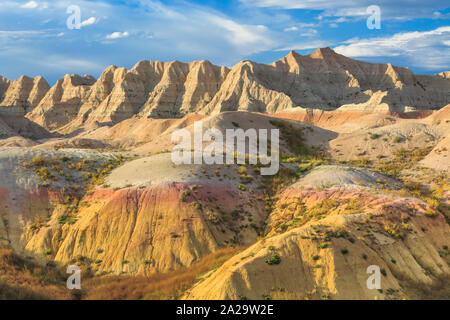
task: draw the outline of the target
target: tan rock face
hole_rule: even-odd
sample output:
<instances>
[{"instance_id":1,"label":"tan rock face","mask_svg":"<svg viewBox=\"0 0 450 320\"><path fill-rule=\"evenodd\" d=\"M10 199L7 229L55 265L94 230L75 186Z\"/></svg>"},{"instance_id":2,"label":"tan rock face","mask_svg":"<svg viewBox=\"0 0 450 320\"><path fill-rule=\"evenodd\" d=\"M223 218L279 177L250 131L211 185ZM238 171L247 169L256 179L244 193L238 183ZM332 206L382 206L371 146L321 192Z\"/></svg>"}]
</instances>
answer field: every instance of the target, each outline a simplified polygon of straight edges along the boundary
<instances>
[{"instance_id":1,"label":"tan rock face","mask_svg":"<svg viewBox=\"0 0 450 320\"><path fill-rule=\"evenodd\" d=\"M268 221L268 236L240 254L229 260L220 268L200 281L185 295L186 299L238 299L244 297L251 299L261 299L268 296L274 299L385 299L421 298L415 290L419 283L422 288L446 278L450 273L449 261L440 253L450 234L450 229L443 215L439 213L433 217L426 216L425 212L431 208L421 200L376 195L364 192L351 192L333 189L325 191L288 189L281 195ZM370 275L366 271L370 265L379 266L382 291L368 288L367 281ZM312 208L321 209L326 218L317 219L310 217L313 221L302 226L303 213ZM275 255L279 257L279 263L266 263ZM329 212L323 209L332 201L333 205ZM348 204L352 202L358 206L357 211Z\"/></svg>"},{"instance_id":2,"label":"tan rock face","mask_svg":"<svg viewBox=\"0 0 450 320\"><path fill-rule=\"evenodd\" d=\"M246 111L275 113L298 107L326 110L334 110L342 106L342 110L377 111L404 111L428 109L438 109L449 103L450 81L447 71L433 76L415 75L407 68L394 67L390 64L375 64L349 59L327 48L322 48L307 56L302 56L294 52L282 59L269 65L260 64L249 61L241 61L230 70L225 67L216 66L207 61L198 61L190 63L141 61L130 70L113 66L106 69L96 82L91 77L67 76L56 83L28 117L50 129L64 128L63 132L70 132L87 123L116 123L136 115L147 117L177 117L191 113L213 114L225 111ZM10 93L8 97L9 104L23 99L22 95ZM0 80L0 88L9 86L18 87L19 83L14 85ZM22 87L32 87L30 80L22 79ZM36 93L30 103L40 100L41 95Z\"/></svg>"},{"instance_id":3,"label":"tan rock face","mask_svg":"<svg viewBox=\"0 0 450 320\"><path fill-rule=\"evenodd\" d=\"M38 105L50 88L50 87L47 82L43 77L39 76L34 79L33 83L33 87L29 95L28 100L28 101L33 109L34 108ZM29 110L25 110L28 112L32 111L32 109L27 109Z\"/></svg>"},{"instance_id":4,"label":"tan rock face","mask_svg":"<svg viewBox=\"0 0 450 320\"><path fill-rule=\"evenodd\" d=\"M208 199L218 199L216 205L228 214L234 209L234 205L231 190L220 186L196 185L196 192L192 191L192 186L179 183L154 185L145 189L131 188L115 191L110 189L97 191L83 200L89 204L80 210L74 225L61 225L58 221L61 211L55 208L54 215L48 222L49 228L42 228L38 231L26 227L22 238L26 250L42 254L49 250L53 251L55 260L65 264L77 257L84 257L96 262L96 272L140 274L150 274L156 272L165 272L181 267L190 265L203 256L225 246L227 242L235 236L232 231L223 229L223 225L217 222L220 217L219 210L207 204ZM247 245L256 241L257 236L255 230L249 230L243 242ZM252 211L263 213L264 209L255 207ZM181 201L179 197L189 191ZM196 203L202 203L202 207L196 207Z\"/></svg>"},{"instance_id":5,"label":"tan rock face","mask_svg":"<svg viewBox=\"0 0 450 320\"><path fill-rule=\"evenodd\" d=\"M4 98L1 102L0 105L15 108L23 112L28 106L27 102L28 96L32 89L33 85L33 79L23 76L17 80L12 82L5 93Z\"/></svg>"},{"instance_id":6,"label":"tan rock face","mask_svg":"<svg viewBox=\"0 0 450 320\"><path fill-rule=\"evenodd\" d=\"M267 216L263 202L257 199L263 195L258 192L243 194L237 188L239 176L235 167L236 181L227 180L219 182L210 179L217 169L213 168L207 177L193 176L182 181L180 176L174 174L163 182L156 182L156 171L150 183L139 183L134 187L129 187L135 184L133 170L119 183L121 172L115 174L109 188L98 188L76 201L71 198L83 184L83 174L74 169L67 169L70 163L76 164L89 159L102 161L104 156L93 152L79 150L65 151L48 151L25 148L17 148L10 150L3 148L0 153L0 241L5 240L19 254L32 254L37 260L44 261L51 255L51 259L59 262L63 265L81 256L93 263L96 272L142 274L167 271L191 265L205 255L233 244L249 245L255 242ZM34 171L39 168L26 169L22 163L44 158L41 169L51 162L56 164L62 155L71 160L63 164L65 175L53 180L48 188L41 187L43 181ZM153 159L147 158L138 161L137 167ZM71 212L72 204L77 206L76 212ZM192 168L188 167L184 175L189 174ZM66 219L68 214L72 217L70 222ZM165 166L170 161L164 160ZM250 219L254 227L250 226Z\"/></svg>"},{"instance_id":7,"label":"tan rock face","mask_svg":"<svg viewBox=\"0 0 450 320\"><path fill-rule=\"evenodd\" d=\"M4 78L0 78L0 106L10 107L14 109L17 114L24 114L33 110L39 103L50 88L45 79L39 76L33 79L22 75L18 80L10 82Z\"/></svg>"},{"instance_id":8,"label":"tan rock face","mask_svg":"<svg viewBox=\"0 0 450 320\"><path fill-rule=\"evenodd\" d=\"M3 101L6 91L10 85L10 81L7 79L1 76L0 77L0 101Z\"/></svg>"},{"instance_id":9,"label":"tan rock face","mask_svg":"<svg viewBox=\"0 0 450 320\"><path fill-rule=\"evenodd\" d=\"M158 84L150 95L140 114L142 115L171 116L195 112L210 102L220 87L228 71L226 68L221 68L213 65L207 61L200 61L187 64L183 64L179 62L175 62L167 64L163 76Z\"/></svg>"},{"instance_id":10,"label":"tan rock face","mask_svg":"<svg viewBox=\"0 0 450 320\"><path fill-rule=\"evenodd\" d=\"M95 80L92 77L88 76L81 77L77 75L66 75L63 79L59 80L47 93L36 108L29 114L29 119L30 119L43 126L50 129L54 129L63 126L78 115L79 109L83 101L88 98L89 89Z\"/></svg>"},{"instance_id":11,"label":"tan rock face","mask_svg":"<svg viewBox=\"0 0 450 320\"><path fill-rule=\"evenodd\" d=\"M16 134L0 117L0 138L2 139L11 137L15 135Z\"/></svg>"}]
</instances>

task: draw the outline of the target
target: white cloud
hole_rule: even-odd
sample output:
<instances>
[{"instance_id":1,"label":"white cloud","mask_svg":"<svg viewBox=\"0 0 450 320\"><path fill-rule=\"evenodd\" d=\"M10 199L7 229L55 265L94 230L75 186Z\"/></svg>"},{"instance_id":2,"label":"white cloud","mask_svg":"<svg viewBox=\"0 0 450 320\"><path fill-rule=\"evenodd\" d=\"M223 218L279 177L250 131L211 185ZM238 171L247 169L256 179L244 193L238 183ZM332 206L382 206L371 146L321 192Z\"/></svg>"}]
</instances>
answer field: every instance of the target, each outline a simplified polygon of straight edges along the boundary
<instances>
[{"instance_id":1,"label":"white cloud","mask_svg":"<svg viewBox=\"0 0 450 320\"><path fill-rule=\"evenodd\" d=\"M42 29L42 21L53 19L48 26L48 41L37 41L41 36L34 39L16 34L7 36L23 41L7 43L12 47L24 48L32 53L37 51L66 54L77 41L80 46L91 46L89 56L95 58L101 51L102 45L117 45L126 38L134 48L133 55L124 56L118 53L127 50L117 47L114 51L102 56L106 64L128 64L132 61L148 57L151 51L151 58L167 60L177 59L182 60L208 59L216 63L230 66L249 55L273 49L280 46L284 42L279 32L274 32L258 21L264 21L265 15L244 20L228 16L208 6L186 2L170 5L162 1L134 0L140 7L112 4L105 0L90 1L86 0L76 0L82 9L82 27L95 26L97 31L89 34L66 30L62 25L67 18L66 11L67 7L74 0L61 0L51 1L47 10L42 10L45 0L34 0L39 6L33 10L33 16L23 22L30 28L37 26L33 19L38 19ZM24 14L25 9L19 9L20 5L30 0L5 0L0 0L0 13L15 13L11 19L16 19ZM287 15L281 15L285 24L278 23L277 30L282 29L287 26L295 26L302 30L298 23L294 23ZM61 47L58 42L66 38L74 41L66 43L68 47ZM0 33L0 42L4 39Z\"/></svg>"},{"instance_id":2,"label":"white cloud","mask_svg":"<svg viewBox=\"0 0 450 320\"><path fill-rule=\"evenodd\" d=\"M319 25L316 23L300 23L299 26L302 27L315 27Z\"/></svg>"},{"instance_id":3,"label":"white cloud","mask_svg":"<svg viewBox=\"0 0 450 320\"><path fill-rule=\"evenodd\" d=\"M97 21L98 20L94 17L91 17L86 20L81 22L80 26L82 27L91 25L96 23Z\"/></svg>"},{"instance_id":4,"label":"white cloud","mask_svg":"<svg viewBox=\"0 0 450 320\"><path fill-rule=\"evenodd\" d=\"M301 50L306 50L327 47L331 44L330 43L325 41L318 40L316 41L312 41L308 42L298 43L281 48L280 48L274 51L282 51Z\"/></svg>"},{"instance_id":5,"label":"white cloud","mask_svg":"<svg viewBox=\"0 0 450 320\"><path fill-rule=\"evenodd\" d=\"M348 18L343 17L341 17L334 22L336 23L340 23L349 21L346 19Z\"/></svg>"},{"instance_id":6,"label":"white cloud","mask_svg":"<svg viewBox=\"0 0 450 320\"><path fill-rule=\"evenodd\" d=\"M28 9L33 9L37 8L39 4L35 1L30 1L20 6L21 8Z\"/></svg>"},{"instance_id":7,"label":"white cloud","mask_svg":"<svg viewBox=\"0 0 450 320\"><path fill-rule=\"evenodd\" d=\"M113 33L106 36L107 39L114 39L125 38L129 36L129 32L113 32Z\"/></svg>"},{"instance_id":8,"label":"white cloud","mask_svg":"<svg viewBox=\"0 0 450 320\"><path fill-rule=\"evenodd\" d=\"M30 37L43 36L47 35L47 33L43 31L29 30L24 30L6 31L0 30L0 38L9 39L21 39Z\"/></svg>"},{"instance_id":9,"label":"white cloud","mask_svg":"<svg viewBox=\"0 0 450 320\"><path fill-rule=\"evenodd\" d=\"M55 55L50 55L43 59L35 62L38 64L43 66L47 68L51 68L55 70L59 70L63 72L67 72L67 70L89 70L96 71L101 70L105 67L89 60L85 60L73 58L67 56Z\"/></svg>"},{"instance_id":10,"label":"white cloud","mask_svg":"<svg viewBox=\"0 0 450 320\"><path fill-rule=\"evenodd\" d=\"M345 45L338 46L334 50L339 53L349 57L388 57L403 56L410 64L433 69L449 68L450 64L450 51L447 49L442 50L442 44L447 45L450 41L450 26L445 26L429 31L418 32L420 31L398 33L391 36L365 39L360 39L356 38L347 40Z\"/></svg>"},{"instance_id":11,"label":"white cloud","mask_svg":"<svg viewBox=\"0 0 450 320\"><path fill-rule=\"evenodd\" d=\"M271 49L275 46L275 42L270 35L269 29L263 25L248 25L240 24L230 19L211 14L205 14L204 17L207 21L225 31L223 34L227 41L234 45L242 54L251 54Z\"/></svg>"},{"instance_id":12,"label":"white cloud","mask_svg":"<svg viewBox=\"0 0 450 320\"><path fill-rule=\"evenodd\" d=\"M422 1L400 0L393 1L391 0L378 0L374 2L373 0L335 0L331 1L327 0L239 0L246 5L257 7L269 7L287 9L324 10L323 16L351 16L358 17L367 16L366 8L375 4L381 7L384 19L394 19L398 20L422 18L426 17L430 18L435 17L434 12L441 9L446 9L448 6L448 0L432 0Z\"/></svg>"},{"instance_id":13,"label":"white cloud","mask_svg":"<svg viewBox=\"0 0 450 320\"><path fill-rule=\"evenodd\" d=\"M332 2L327 0L306 0L302 1L296 0L242 0L240 1L250 6L263 7L277 7L287 9L318 9L333 5L333 2L343 2L341 1L336 1L336 0ZM343 1L346 2L353 2L351 1Z\"/></svg>"},{"instance_id":14,"label":"white cloud","mask_svg":"<svg viewBox=\"0 0 450 320\"><path fill-rule=\"evenodd\" d=\"M298 29L298 27L294 26L293 27L289 27L284 29L285 32L297 31Z\"/></svg>"},{"instance_id":15,"label":"white cloud","mask_svg":"<svg viewBox=\"0 0 450 320\"><path fill-rule=\"evenodd\" d=\"M306 37L310 37L317 36L318 32L317 30L313 29L309 29L299 35Z\"/></svg>"},{"instance_id":16,"label":"white cloud","mask_svg":"<svg viewBox=\"0 0 450 320\"><path fill-rule=\"evenodd\" d=\"M334 16L338 16L345 20L345 17L365 17L370 15L367 11L367 7L353 7L351 8L338 8L338 10L333 13Z\"/></svg>"}]
</instances>

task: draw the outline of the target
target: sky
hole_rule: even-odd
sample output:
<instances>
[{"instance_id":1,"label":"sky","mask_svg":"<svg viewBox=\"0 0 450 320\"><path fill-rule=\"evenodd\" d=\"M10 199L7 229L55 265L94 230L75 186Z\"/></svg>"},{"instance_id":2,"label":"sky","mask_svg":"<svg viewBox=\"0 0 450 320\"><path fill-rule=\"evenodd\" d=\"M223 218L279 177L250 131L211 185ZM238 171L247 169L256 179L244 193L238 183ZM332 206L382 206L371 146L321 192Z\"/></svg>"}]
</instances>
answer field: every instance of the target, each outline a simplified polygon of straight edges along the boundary
<instances>
[{"instance_id":1,"label":"sky","mask_svg":"<svg viewBox=\"0 0 450 320\"><path fill-rule=\"evenodd\" d=\"M42 74L51 85L66 74L90 74L97 78L105 68L111 65L131 68L140 60L183 61L208 60L215 64L231 67L241 60L251 60L262 63L270 63L280 59L293 50L301 54L308 54L320 47L330 47L336 51L349 57L370 62L391 63L398 66L409 67L414 73L429 74L450 70L450 2L446 0L331 0L170 0L166 1L146 0L64 0L42 1L0 0L0 75L12 80L24 75L32 77Z\"/></svg>"}]
</instances>

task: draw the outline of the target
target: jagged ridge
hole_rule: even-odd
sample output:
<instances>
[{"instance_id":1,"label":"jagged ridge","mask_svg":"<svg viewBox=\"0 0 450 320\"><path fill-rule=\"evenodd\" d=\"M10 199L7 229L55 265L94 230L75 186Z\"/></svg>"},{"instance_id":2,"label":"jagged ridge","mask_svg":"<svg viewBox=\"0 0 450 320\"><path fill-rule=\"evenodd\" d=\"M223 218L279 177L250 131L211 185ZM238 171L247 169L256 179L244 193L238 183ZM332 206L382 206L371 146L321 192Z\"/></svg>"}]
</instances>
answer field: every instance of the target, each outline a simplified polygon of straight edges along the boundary
<instances>
[{"instance_id":1,"label":"jagged ridge","mask_svg":"<svg viewBox=\"0 0 450 320\"><path fill-rule=\"evenodd\" d=\"M214 65L207 61L197 61L190 63L141 61L130 70L113 66L107 68L97 81L90 76L67 75L50 88L43 78L38 77L34 79L23 77L13 82L0 77L0 105L6 106L1 112L7 110L19 113L28 113L27 117L48 129L70 132L88 123L116 123L136 115L144 117L176 117L191 113L216 114L225 111L245 111L275 113L299 107L327 110L393 111L400 112L412 110L439 109L450 102L450 85L449 72L443 72L434 76L415 75L407 68L395 67L390 64L375 64L354 60L338 54L329 48L322 48L309 55L303 56L293 51L281 60L268 65L247 61L240 62L231 69Z\"/></svg>"}]
</instances>

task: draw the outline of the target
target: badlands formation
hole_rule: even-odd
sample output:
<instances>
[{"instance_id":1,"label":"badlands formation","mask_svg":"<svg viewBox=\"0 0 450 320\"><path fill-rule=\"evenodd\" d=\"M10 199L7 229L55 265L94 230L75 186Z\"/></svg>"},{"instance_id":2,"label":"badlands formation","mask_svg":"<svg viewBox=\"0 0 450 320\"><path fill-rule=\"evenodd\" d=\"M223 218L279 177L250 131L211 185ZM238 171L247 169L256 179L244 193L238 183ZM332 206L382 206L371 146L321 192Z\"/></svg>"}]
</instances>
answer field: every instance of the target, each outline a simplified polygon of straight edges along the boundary
<instances>
[{"instance_id":1,"label":"badlands formation","mask_svg":"<svg viewBox=\"0 0 450 320\"><path fill-rule=\"evenodd\" d=\"M407 68L395 67L390 64L373 64L350 59L336 53L329 48L322 48L307 56L302 56L293 51L283 59L268 65L247 61L240 62L231 69L214 65L207 61L198 61L190 63L141 61L130 70L113 66L107 68L97 80L90 76L67 75L50 88L47 82L41 77L32 78L22 77L14 82L0 77L0 106L5 106L1 113L8 115L22 115L47 129L69 133L84 126L92 126L98 123L117 123L134 116L164 118L180 117L192 113L209 115L227 111L240 111L274 113L290 110L303 111L313 109L321 110L402 112L406 111L438 109L449 103L450 72L444 72L431 76L414 74Z\"/></svg>"},{"instance_id":2,"label":"badlands formation","mask_svg":"<svg viewBox=\"0 0 450 320\"><path fill-rule=\"evenodd\" d=\"M42 77L30 78L24 76L14 81L0 78L0 299L448 299L450 295L450 181L450 71L431 76L414 74L408 69L385 64L373 64L349 59L325 47L305 57L294 52L269 66L244 60L230 69L202 61L187 63L142 61L131 69L108 67L97 80L91 76L67 75L51 87ZM176 165L171 161L172 133L179 128L193 133L195 121L202 121L203 132L209 129L280 129L280 171L274 176L260 176L261 164L229 165ZM66 268L71 264L82 268L82 290L69 291L65 286ZM367 268L372 265L380 266L381 289L367 288Z\"/></svg>"}]
</instances>

